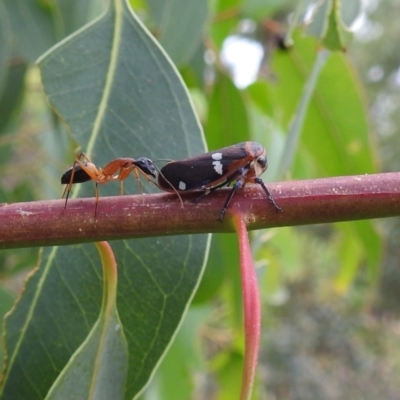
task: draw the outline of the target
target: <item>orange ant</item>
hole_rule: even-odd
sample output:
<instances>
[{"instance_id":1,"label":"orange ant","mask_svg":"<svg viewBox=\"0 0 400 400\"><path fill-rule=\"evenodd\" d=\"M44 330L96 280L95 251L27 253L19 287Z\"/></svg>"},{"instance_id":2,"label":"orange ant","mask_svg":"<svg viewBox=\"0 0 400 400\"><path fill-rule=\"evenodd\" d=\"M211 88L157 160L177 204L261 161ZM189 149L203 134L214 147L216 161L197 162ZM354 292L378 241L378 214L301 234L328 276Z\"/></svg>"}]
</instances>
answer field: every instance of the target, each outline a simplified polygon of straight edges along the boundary
<instances>
[{"instance_id":1,"label":"orange ant","mask_svg":"<svg viewBox=\"0 0 400 400\"><path fill-rule=\"evenodd\" d=\"M62 197L66 195L65 208L66 210L69 195L73 184L86 182L92 180L95 182L95 192L96 200L95 215L96 217L99 195L98 184L106 184L111 181L120 180L120 193L123 194L123 181L133 172L141 191L142 187L139 173L149 182L153 182L149 177L149 175L156 179L156 169L153 163L150 159L143 157L137 159L127 158L118 158L110 162L103 168L98 168L94 165L86 154L81 153L76 159L72 167L65 171L61 178L61 184L66 184Z\"/></svg>"}]
</instances>

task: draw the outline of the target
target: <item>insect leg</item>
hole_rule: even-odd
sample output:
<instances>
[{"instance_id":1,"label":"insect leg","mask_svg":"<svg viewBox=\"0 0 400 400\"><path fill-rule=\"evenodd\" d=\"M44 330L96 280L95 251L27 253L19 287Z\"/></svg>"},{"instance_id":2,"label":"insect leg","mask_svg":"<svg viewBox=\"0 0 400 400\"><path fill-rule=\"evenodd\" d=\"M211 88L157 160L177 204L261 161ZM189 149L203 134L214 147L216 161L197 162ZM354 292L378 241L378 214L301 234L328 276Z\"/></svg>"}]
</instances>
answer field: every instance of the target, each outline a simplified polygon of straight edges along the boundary
<instances>
[{"instance_id":1,"label":"insect leg","mask_svg":"<svg viewBox=\"0 0 400 400\"><path fill-rule=\"evenodd\" d=\"M196 205L202 198L213 192L218 189L228 185L232 182L228 181L224 181L224 182L218 185L211 188L204 189L204 190L194 201Z\"/></svg>"},{"instance_id":2,"label":"insect leg","mask_svg":"<svg viewBox=\"0 0 400 400\"><path fill-rule=\"evenodd\" d=\"M244 178L240 179L239 178L233 186L221 210L220 217L216 220L222 223L223 218L230 203L233 197L233 196L237 189L243 187Z\"/></svg>"},{"instance_id":3,"label":"insect leg","mask_svg":"<svg viewBox=\"0 0 400 400\"><path fill-rule=\"evenodd\" d=\"M66 186L63 193L63 198L66 193L66 198L65 203L64 210L66 210L68 200L70 192L72 191L72 186L74 178L75 169L76 163L77 165L77 160L75 160L74 164L73 164L70 181ZM79 155L79 159L81 156L82 155Z\"/></svg>"},{"instance_id":4,"label":"insect leg","mask_svg":"<svg viewBox=\"0 0 400 400\"><path fill-rule=\"evenodd\" d=\"M255 179L254 177L254 182L260 185L263 189L269 201L275 208L277 212L282 211L282 208L281 208L277 205L269 191L265 185L261 178L257 177Z\"/></svg>"},{"instance_id":5,"label":"insect leg","mask_svg":"<svg viewBox=\"0 0 400 400\"><path fill-rule=\"evenodd\" d=\"M95 194L96 198L95 207L95 219L97 215L98 202L99 196L98 184L99 183L95 182Z\"/></svg>"},{"instance_id":6,"label":"insect leg","mask_svg":"<svg viewBox=\"0 0 400 400\"><path fill-rule=\"evenodd\" d=\"M65 199L64 211L66 209L69 195L71 191L71 188L69 188L73 185L71 184L67 184L69 185L66 185L64 190L63 193L62 197L63 199L65 195L66 196Z\"/></svg>"},{"instance_id":7,"label":"insect leg","mask_svg":"<svg viewBox=\"0 0 400 400\"><path fill-rule=\"evenodd\" d=\"M133 171L134 177L137 182L140 192L143 194L142 184L140 178L137 166ZM146 174L143 173L143 174L148 181L149 179ZM139 170L139 171L143 172L140 170Z\"/></svg>"},{"instance_id":8,"label":"insect leg","mask_svg":"<svg viewBox=\"0 0 400 400\"><path fill-rule=\"evenodd\" d=\"M248 171L248 168L240 168L240 169L231 175L223 182L211 188L207 188L200 196L196 198L195 202L196 204L204 197L210 193L218 189L226 186L230 186L232 182L236 180L239 176L246 175Z\"/></svg>"}]
</instances>

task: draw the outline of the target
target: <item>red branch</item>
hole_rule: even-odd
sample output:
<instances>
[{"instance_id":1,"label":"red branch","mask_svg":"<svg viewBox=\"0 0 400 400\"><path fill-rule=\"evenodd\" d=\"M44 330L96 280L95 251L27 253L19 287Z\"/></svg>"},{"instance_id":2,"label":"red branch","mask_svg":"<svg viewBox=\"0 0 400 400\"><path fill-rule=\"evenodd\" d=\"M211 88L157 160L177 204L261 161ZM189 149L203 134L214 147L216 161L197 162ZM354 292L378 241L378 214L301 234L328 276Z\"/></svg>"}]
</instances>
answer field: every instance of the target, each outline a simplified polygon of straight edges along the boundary
<instances>
[{"instance_id":1,"label":"red branch","mask_svg":"<svg viewBox=\"0 0 400 400\"><path fill-rule=\"evenodd\" d=\"M203 198L198 204L193 203L199 193L183 195L184 205L183 209L176 194L161 194L109 197L102 197L99 201L97 218L94 218L94 198L83 198L69 201L67 210L64 210L64 200L58 200L0 205L0 249L23 247L61 245L77 243L156 236L212 232L234 232L229 210L241 214L250 230L272 227L301 225L387 217L400 215L400 173L388 173L384 174L339 177L314 180L266 183L276 202L284 211L277 213L266 197L260 187L253 186L237 191L222 225L217 220L229 189L221 189Z\"/></svg>"}]
</instances>

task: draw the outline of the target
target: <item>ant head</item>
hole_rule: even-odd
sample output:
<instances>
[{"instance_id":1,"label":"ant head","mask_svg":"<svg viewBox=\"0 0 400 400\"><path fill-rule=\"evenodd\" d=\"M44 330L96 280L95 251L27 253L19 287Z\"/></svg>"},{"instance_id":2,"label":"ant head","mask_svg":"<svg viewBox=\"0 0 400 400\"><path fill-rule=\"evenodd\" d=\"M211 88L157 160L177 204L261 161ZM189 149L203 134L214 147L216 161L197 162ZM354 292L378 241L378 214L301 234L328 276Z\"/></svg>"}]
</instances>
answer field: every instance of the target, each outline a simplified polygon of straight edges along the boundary
<instances>
[{"instance_id":1,"label":"ant head","mask_svg":"<svg viewBox=\"0 0 400 400\"><path fill-rule=\"evenodd\" d=\"M134 163L138 168L142 170L145 174L150 175L155 178L156 178L156 174L157 170L153 163L153 161L145 157L141 157L137 159L136 159Z\"/></svg>"}]
</instances>

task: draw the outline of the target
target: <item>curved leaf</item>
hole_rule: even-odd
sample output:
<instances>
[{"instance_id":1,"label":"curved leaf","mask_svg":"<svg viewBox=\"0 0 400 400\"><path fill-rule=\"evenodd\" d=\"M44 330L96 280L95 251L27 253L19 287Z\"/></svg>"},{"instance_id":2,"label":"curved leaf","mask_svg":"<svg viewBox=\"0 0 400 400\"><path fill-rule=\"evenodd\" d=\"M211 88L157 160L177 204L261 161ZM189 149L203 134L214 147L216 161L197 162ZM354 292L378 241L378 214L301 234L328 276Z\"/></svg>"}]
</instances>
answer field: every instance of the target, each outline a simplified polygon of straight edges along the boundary
<instances>
[{"instance_id":1,"label":"curved leaf","mask_svg":"<svg viewBox=\"0 0 400 400\"><path fill-rule=\"evenodd\" d=\"M94 246L88 246L84 249L77 247L62 247L45 250L41 258L41 266L28 281L24 291L15 307L6 319L4 331L7 358L3 378L2 399L43 399L51 385L70 357L83 341L96 321L100 311L102 289L100 260ZM86 257L90 258L91 264L82 262Z\"/></svg>"},{"instance_id":2,"label":"curved leaf","mask_svg":"<svg viewBox=\"0 0 400 400\"><path fill-rule=\"evenodd\" d=\"M13 62L6 73L6 82L0 94L0 112L1 116L0 123L0 134L7 131L10 123L20 110L21 105L24 92L25 92L25 76L27 69L27 64L21 58ZM1 164L5 163L6 161L13 154L7 146L1 146L0 154Z\"/></svg>"},{"instance_id":3,"label":"curved leaf","mask_svg":"<svg viewBox=\"0 0 400 400\"><path fill-rule=\"evenodd\" d=\"M65 398L100 399L123 399L128 363L128 348L116 307L117 272L116 263L111 247L107 242L100 242L95 244L99 251L103 265L104 289L103 304L99 318L85 341L72 357L50 390L46 400Z\"/></svg>"},{"instance_id":4,"label":"curved leaf","mask_svg":"<svg viewBox=\"0 0 400 400\"><path fill-rule=\"evenodd\" d=\"M215 149L220 148L249 139L250 133L250 129L247 112L242 93L234 84L230 78L223 74L218 74L209 103L209 109L207 122L205 130L208 144L211 149Z\"/></svg>"},{"instance_id":5,"label":"curved leaf","mask_svg":"<svg viewBox=\"0 0 400 400\"><path fill-rule=\"evenodd\" d=\"M53 2L22 0L5 0L3 1L8 13L13 36L14 53L31 61L35 60L59 40L81 27L88 22L91 17L98 15L102 7L102 2L95 0L88 0L83 2L79 0L57 0Z\"/></svg>"},{"instance_id":6,"label":"curved leaf","mask_svg":"<svg viewBox=\"0 0 400 400\"><path fill-rule=\"evenodd\" d=\"M179 66L187 64L194 55L203 37L203 33L208 16L208 1L166 0L161 2L157 0L147 0L150 10L157 24L157 36L160 42L176 65Z\"/></svg>"},{"instance_id":7,"label":"curved leaf","mask_svg":"<svg viewBox=\"0 0 400 400\"><path fill-rule=\"evenodd\" d=\"M204 151L204 140L186 91L176 71L163 52L133 14L126 2L115 0L111 8L99 19L61 43L45 55L39 62L46 91L52 104L68 124L72 132L96 164L101 166L117 157L181 158ZM101 300L101 271L97 255L91 245L45 249L40 268L29 281L18 305L6 322L6 338L9 361L6 366L3 399L15 398L15 384L19 387L18 399L40 399L44 397L61 370L92 329L100 310ZM126 397L131 398L142 390L172 339L198 283L208 248L208 235L170 237L114 242L112 246L116 256L119 270L118 309L129 349L129 364ZM74 195L85 193L93 194L93 187L90 183L74 190ZM112 183L101 188L101 194L118 192L118 187ZM68 223L68 209L60 209L60 217ZM132 182L126 182L126 192L138 191ZM88 224L96 224L96 219L82 220L82 229ZM107 218L102 214L100 197L97 218ZM39 341L43 344L32 351L32 344ZM145 190L154 190L152 186L146 185Z\"/></svg>"},{"instance_id":8,"label":"curved leaf","mask_svg":"<svg viewBox=\"0 0 400 400\"><path fill-rule=\"evenodd\" d=\"M11 308L15 300L13 296L1 287L0 288L0 316L3 321L4 316ZM0 363L4 362L3 361L3 348L4 347L0 346ZM0 329L0 335L2 335L3 331L3 327L1 324Z\"/></svg>"},{"instance_id":9,"label":"curved leaf","mask_svg":"<svg viewBox=\"0 0 400 400\"><path fill-rule=\"evenodd\" d=\"M369 136L369 127L366 106L364 102L364 95L352 67L343 54L337 53L330 55L322 72L305 120L302 132L302 140L317 166L316 173L325 176L371 173L376 171L375 155ZM277 84L271 86L271 93L276 115L280 115L284 125L289 123L296 110L301 94L305 80L308 76L315 58L316 42L310 39L297 38L295 47L288 51L280 51L275 54L273 60L273 68L277 77ZM296 171L300 169L293 168L295 178L302 178Z\"/></svg>"},{"instance_id":10,"label":"curved leaf","mask_svg":"<svg viewBox=\"0 0 400 400\"><path fill-rule=\"evenodd\" d=\"M344 50L352 37L348 27L357 17L361 9L359 0L349 0L343 3L339 0L324 0L316 6L310 23L306 30L308 34L318 37L325 48L332 50ZM346 15L346 24L344 21L343 15Z\"/></svg>"},{"instance_id":11,"label":"curved leaf","mask_svg":"<svg viewBox=\"0 0 400 400\"><path fill-rule=\"evenodd\" d=\"M3 93L3 89L6 83L7 74L8 70L8 64L10 56L11 50L11 32L8 21L8 16L7 11L3 3L0 3L0 42L2 45L2 50L0 53L0 98Z\"/></svg>"}]
</instances>

